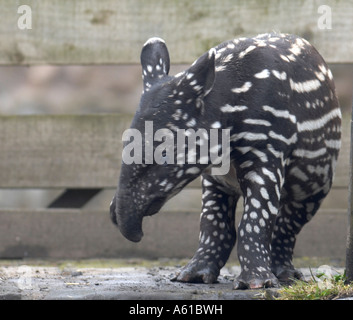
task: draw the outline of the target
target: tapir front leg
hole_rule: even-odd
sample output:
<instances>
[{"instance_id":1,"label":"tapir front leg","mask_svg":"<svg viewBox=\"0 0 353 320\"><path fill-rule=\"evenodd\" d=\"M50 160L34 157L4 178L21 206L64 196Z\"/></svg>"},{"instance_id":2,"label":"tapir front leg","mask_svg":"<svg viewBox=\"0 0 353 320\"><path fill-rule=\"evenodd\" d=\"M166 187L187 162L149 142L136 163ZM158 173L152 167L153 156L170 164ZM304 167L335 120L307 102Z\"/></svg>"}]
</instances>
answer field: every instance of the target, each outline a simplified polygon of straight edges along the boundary
<instances>
[{"instance_id":1,"label":"tapir front leg","mask_svg":"<svg viewBox=\"0 0 353 320\"><path fill-rule=\"evenodd\" d=\"M212 283L216 282L221 269L227 261L236 241L235 220L235 208L240 195L234 194L228 194L224 188L218 184L216 180L209 175L203 173L202 186L203 191L202 202L202 212L200 218L200 226L199 247L193 257L187 265L180 270L180 273L172 280L184 282L195 282Z\"/></svg>"}]
</instances>

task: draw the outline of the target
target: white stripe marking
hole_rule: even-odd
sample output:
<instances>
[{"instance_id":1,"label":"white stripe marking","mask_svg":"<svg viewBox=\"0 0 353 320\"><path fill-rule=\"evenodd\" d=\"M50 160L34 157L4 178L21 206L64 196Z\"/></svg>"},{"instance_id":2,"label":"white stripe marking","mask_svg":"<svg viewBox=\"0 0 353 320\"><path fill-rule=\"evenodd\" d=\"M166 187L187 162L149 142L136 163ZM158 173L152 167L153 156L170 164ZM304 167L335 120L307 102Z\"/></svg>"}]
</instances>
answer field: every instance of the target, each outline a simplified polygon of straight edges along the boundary
<instances>
[{"instance_id":1,"label":"white stripe marking","mask_svg":"<svg viewBox=\"0 0 353 320\"><path fill-rule=\"evenodd\" d=\"M290 139L287 138L282 135L278 134L273 131L270 131L269 134L269 136L273 138L281 141L289 145L296 143L298 139L297 140L297 135L295 132Z\"/></svg>"},{"instance_id":2,"label":"white stripe marking","mask_svg":"<svg viewBox=\"0 0 353 320\"><path fill-rule=\"evenodd\" d=\"M339 108L336 108L331 111L322 117L318 119L315 120L305 121L301 123L297 123L297 126L298 132L309 131L311 131L319 129L323 127L330 121L335 118L341 118L341 112Z\"/></svg>"},{"instance_id":3,"label":"white stripe marking","mask_svg":"<svg viewBox=\"0 0 353 320\"><path fill-rule=\"evenodd\" d=\"M296 118L294 115L290 114L288 110L278 110L272 107L265 105L262 107L264 111L267 111L273 114L274 116L283 118L288 119L293 123L296 123Z\"/></svg>"},{"instance_id":4,"label":"white stripe marking","mask_svg":"<svg viewBox=\"0 0 353 320\"><path fill-rule=\"evenodd\" d=\"M261 162L265 163L268 162L268 158L266 154L263 152L259 150L252 148L254 147L247 146L245 147L237 147L236 149L243 154L246 154L247 152L251 152L255 154Z\"/></svg>"},{"instance_id":5,"label":"white stripe marking","mask_svg":"<svg viewBox=\"0 0 353 320\"><path fill-rule=\"evenodd\" d=\"M327 148L335 149L339 150L341 147L341 140L325 140L325 144Z\"/></svg>"},{"instance_id":6,"label":"white stripe marking","mask_svg":"<svg viewBox=\"0 0 353 320\"><path fill-rule=\"evenodd\" d=\"M276 183L277 181L276 177L275 176L271 171L266 168L262 168L263 175L264 173L271 181Z\"/></svg>"},{"instance_id":7,"label":"white stripe marking","mask_svg":"<svg viewBox=\"0 0 353 320\"><path fill-rule=\"evenodd\" d=\"M319 80L318 79L310 80L302 82L295 82L291 79L290 78L290 83L291 89L299 93L308 93L312 91L314 91L320 88L321 84Z\"/></svg>"},{"instance_id":8,"label":"white stripe marking","mask_svg":"<svg viewBox=\"0 0 353 320\"><path fill-rule=\"evenodd\" d=\"M257 125L270 126L271 126L271 123L268 121L260 119L245 119L243 122L247 124Z\"/></svg>"},{"instance_id":9,"label":"white stripe marking","mask_svg":"<svg viewBox=\"0 0 353 320\"><path fill-rule=\"evenodd\" d=\"M247 173L244 177L246 179L252 182L254 182L260 185L264 185L265 183L262 177L260 176L255 172L253 171L251 171Z\"/></svg>"},{"instance_id":10,"label":"white stripe marking","mask_svg":"<svg viewBox=\"0 0 353 320\"><path fill-rule=\"evenodd\" d=\"M256 49L256 46L252 46L254 45L250 46L246 49L244 51L240 52L239 57L240 58L242 58L247 54L253 50Z\"/></svg>"},{"instance_id":11,"label":"white stripe marking","mask_svg":"<svg viewBox=\"0 0 353 320\"><path fill-rule=\"evenodd\" d=\"M326 148L322 148L314 151L302 149L297 149L293 151L293 155L297 156L297 157L313 159L323 155L326 154L327 150Z\"/></svg>"},{"instance_id":12,"label":"white stripe marking","mask_svg":"<svg viewBox=\"0 0 353 320\"><path fill-rule=\"evenodd\" d=\"M228 104L226 104L226 105L220 108L221 112L227 113L230 112L230 113L233 112L238 112L243 111L249 108L247 106L243 106L239 105L232 106Z\"/></svg>"},{"instance_id":13,"label":"white stripe marking","mask_svg":"<svg viewBox=\"0 0 353 320\"><path fill-rule=\"evenodd\" d=\"M260 133L245 132L243 137L245 140L252 141L263 140L267 140L268 138L268 136L266 134Z\"/></svg>"}]
</instances>

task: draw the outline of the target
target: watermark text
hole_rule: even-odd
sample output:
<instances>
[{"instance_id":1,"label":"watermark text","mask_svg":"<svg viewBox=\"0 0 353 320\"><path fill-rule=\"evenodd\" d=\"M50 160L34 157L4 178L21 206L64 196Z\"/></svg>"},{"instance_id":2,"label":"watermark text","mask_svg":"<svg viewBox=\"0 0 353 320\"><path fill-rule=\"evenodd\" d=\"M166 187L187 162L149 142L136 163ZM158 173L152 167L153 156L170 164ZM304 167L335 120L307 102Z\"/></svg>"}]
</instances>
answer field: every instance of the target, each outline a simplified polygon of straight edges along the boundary
<instances>
[{"instance_id":1,"label":"watermark text","mask_svg":"<svg viewBox=\"0 0 353 320\"><path fill-rule=\"evenodd\" d=\"M317 25L320 30L331 30L332 28L332 11L330 6L326 5L322 5L318 7L318 14L322 15L318 18L318 20Z\"/></svg>"},{"instance_id":2,"label":"watermark text","mask_svg":"<svg viewBox=\"0 0 353 320\"><path fill-rule=\"evenodd\" d=\"M20 30L32 29L32 10L30 6L28 5L22 5L18 7L17 13L22 15L18 18L17 22L17 25Z\"/></svg>"},{"instance_id":3,"label":"watermark text","mask_svg":"<svg viewBox=\"0 0 353 320\"><path fill-rule=\"evenodd\" d=\"M156 164L161 165L176 164L180 165L187 164L207 164L212 165L211 169L211 173L215 175L224 175L228 173L230 165L230 129L210 129L208 130L200 128L196 131L192 129L178 129L173 131L166 128L154 130L152 121L145 121L145 129L142 134L138 129L131 128L124 131L122 139L125 143L122 158L123 162L128 165L133 164Z\"/></svg>"}]
</instances>

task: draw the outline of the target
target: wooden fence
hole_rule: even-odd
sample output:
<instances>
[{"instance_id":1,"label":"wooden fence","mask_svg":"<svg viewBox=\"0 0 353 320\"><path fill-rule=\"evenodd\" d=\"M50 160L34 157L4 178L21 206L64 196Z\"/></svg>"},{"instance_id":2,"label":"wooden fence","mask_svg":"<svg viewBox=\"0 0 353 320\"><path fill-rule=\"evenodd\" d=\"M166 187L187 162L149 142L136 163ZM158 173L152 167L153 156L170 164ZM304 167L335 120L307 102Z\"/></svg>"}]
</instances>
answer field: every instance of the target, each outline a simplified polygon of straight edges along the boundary
<instances>
[{"instance_id":1,"label":"wooden fence","mask_svg":"<svg viewBox=\"0 0 353 320\"><path fill-rule=\"evenodd\" d=\"M65 190L60 196L46 208L30 209L9 208L0 210L0 258L41 257L64 258L111 257L190 257L197 246L199 229L198 224L201 200L199 181L195 181L167 204L160 214L144 222L145 238L137 245L124 239L110 221L108 207L118 179L122 148L121 139L122 133L130 124L131 116L122 114L93 114L89 115L60 115L0 116L0 188L9 189L35 188ZM24 13L17 13L22 1L0 1L0 65L70 64L123 64L138 63L141 46L151 35L166 38L170 50L172 63L190 63L212 46L227 39L274 31L299 34L312 42L329 63L352 63L353 41L352 25L353 1L300 1L258 0L242 1L220 0L175 1L109 0L27 0L25 4L31 8L31 29L19 29L19 19ZM350 116L344 115L343 145L333 189L317 216L303 231L297 243L296 255L344 257L346 240L350 135ZM101 197L104 204L101 208L88 209L83 205L94 196Z\"/></svg>"}]
</instances>

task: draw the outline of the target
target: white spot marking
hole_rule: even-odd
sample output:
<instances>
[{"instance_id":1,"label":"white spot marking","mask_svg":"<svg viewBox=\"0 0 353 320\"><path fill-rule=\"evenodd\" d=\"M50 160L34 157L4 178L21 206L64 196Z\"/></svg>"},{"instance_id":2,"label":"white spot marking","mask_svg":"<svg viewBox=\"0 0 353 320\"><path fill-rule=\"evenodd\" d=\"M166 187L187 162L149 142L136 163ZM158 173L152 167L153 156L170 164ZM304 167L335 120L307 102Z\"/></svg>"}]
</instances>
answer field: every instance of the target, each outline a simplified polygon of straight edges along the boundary
<instances>
[{"instance_id":1,"label":"white spot marking","mask_svg":"<svg viewBox=\"0 0 353 320\"><path fill-rule=\"evenodd\" d=\"M173 184L172 183L168 183L164 190L166 192L170 190L171 188L172 190Z\"/></svg>"},{"instance_id":2,"label":"white spot marking","mask_svg":"<svg viewBox=\"0 0 353 320\"><path fill-rule=\"evenodd\" d=\"M243 51L241 53L240 51L239 58L242 58L250 52L254 50L255 48L256 50L256 46L252 45L253 46L250 46Z\"/></svg>"},{"instance_id":3,"label":"white spot marking","mask_svg":"<svg viewBox=\"0 0 353 320\"><path fill-rule=\"evenodd\" d=\"M212 182L208 181L210 180L203 179L203 185L207 187L208 186L212 186L213 185Z\"/></svg>"},{"instance_id":4,"label":"white spot marking","mask_svg":"<svg viewBox=\"0 0 353 320\"><path fill-rule=\"evenodd\" d=\"M251 171L247 173L244 177L246 179L252 182L254 182L260 185L264 185L265 183L262 177L260 176L255 172L253 171Z\"/></svg>"},{"instance_id":5,"label":"white spot marking","mask_svg":"<svg viewBox=\"0 0 353 320\"><path fill-rule=\"evenodd\" d=\"M260 72L255 74L254 77L255 77L259 79L265 79L269 77L270 75L270 71L268 69L264 69L264 70Z\"/></svg>"},{"instance_id":6,"label":"white spot marking","mask_svg":"<svg viewBox=\"0 0 353 320\"><path fill-rule=\"evenodd\" d=\"M221 123L218 121L214 122L211 126L211 128L216 128L214 129L221 128Z\"/></svg>"},{"instance_id":7,"label":"white spot marking","mask_svg":"<svg viewBox=\"0 0 353 320\"><path fill-rule=\"evenodd\" d=\"M251 204L256 208L260 208L261 204L257 199L253 198L251 200Z\"/></svg>"},{"instance_id":8,"label":"white spot marking","mask_svg":"<svg viewBox=\"0 0 353 320\"><path fill-rule=\"evenodd\" d=\"M189 127L194 127L196 124L196 120L193 118L185 124Z\"/></svg>"},{"instance_id":9,"label":"white spot marking","mask_svg":"<svg viewBox=\"0 0 353 320\"><path fill-rule=\"evenodd\" d=\"M182 170L181 170L177 172L176 177L179 178L182 176L184 171Z\"/></svg>"},{"instance_id":10,"label":"white spot marking","mask_svg":"<svg viewBox=\"0 0 353 320\"><path fill-rule=\"evenodd\" d=\"M328 76L331 81L333 78L333 76L331 71L329 68L328 72Z\"/></svg>"},{"instance_id":11,"label":"white spot marking","mask_svg":"<svg viewBox=\"0 0 353 320\"><path fill-rule=\"evenodd\" d=\"M291 62L290 61L287 56L283 55L280 55L280 58L285 61L287 62Z\"/></svg>"},{"instance_id":12,"label":"white spot marking","mask_svg":"<svg viewBox=\"0 0 353 320\"><path fill-rule=\"evenodd\" d=\"M144 46L149 45L147 44L152 44L157 42L161 42L164 43L166 42L162 39L158 37L153 37L149 39L145 42Z\"/></svg>"},{"instance_id":13,"label":"white spot marking","mask_svg":"<svg viewBox=\"0 0 353 320\"><path fill-rule=\"evenodd\" d=\"M325 81L325 75L321 72L315 72L316 77L322 82Z\"/></svg>"},{"instance_id":14,"label":"white spot marking","mask_svg":"<svg viewBox=\"0 0 353 320\"><path fill-rule=\"evenodd\" d=\"M250 218L253 219L257 219L258 216L256 212L254 211L253 210L250 214Z\"/></svg>"},{"instance_id":15,"label":"white spot marking","mask_svg":"<svg viewBox=\"0 0 353 320\"><path fill-rule=\"evenodd\" d=\"M269 199L269 195L266 189L262 187L260 190L260 191L262 198L267 200Z\"/></svg>"},{"instance_id":16,"label":"white spot marking","mask_svg":"<svg viewBox=\"0 0 353 320\"><path fill-rule=\"evenodd\" d=\"M252 86L252 83L250 82L245 82L242 87L232 89L231 91L235 93L244 93L248 91Z\"/></svg>"},{"instance_id":17,"label":"white spot marking","mask_svg":"<svg viewBox=\"0 0 353 320\"><path fill-rule=\"evenodd\" d=\"M278 213L278 209L271 203L273 202L268 201L268 207L270 211L270 213L276 215Z\"/></svg>"},{"instance_id":18,"label":"white spot marking","mask_svg":"<svg viewBox=\"0 0 353 320\"><path fill-rule=\"evenodd\" d=\"M294 44L293 44L289 50L290 52L296 56L297 56L301 53L301 49L298 45Z\"/></svg>"},{"instance_id":19,"label":"white spot marking","mask_svg":"<svg viewBox=\"0 0 353 320\"><path fill-rule=\"evenodd\" d=\"M272 70L272 74L278 79L283 81L287 79L287 75L285 71L281 72L280 72L276 70Z\"/></svg>"},{"instance_id":20,"label":"white spot marking","mask_svg":"<svg viewBox=\"0 0 353 320\"><path fill-rule=\"evenodd\" d=\"M249 167L253 165L253 162L250 160L246 160L248 161L244 161L240 166L241 168L245 168Z\"/></svg>"},{"instance_id":21,"label":"white spot marking","mask_svg":"<svg viewBox=\"0 0 353 320\"><path fill-rule=\"evenodd\" d=\"M205 205L206 206L211 206L217 202L213 200L210 200L206 202Z\"/></svg>"},{"instance_id":22,"label":"white spot marking","mask_svg":"<svg viewBox=\"0 0 353 320\"><path fill-rule=\"evenodd\" d=\"M200 91L202 88L202 86L198 85L197 85L192 88L196 91Z\"/></svg>"},{"instance_id":23,"label":"white spot marking","mask_svg":"<svg viewBox=\"0 0 353 320\"><path fill-rule=\"evenodd\" d=\"M194 167L187 169L185 173L186 174L196 174L200 173L200 169L197 167Z\"/></svg>"},{"instance_id":24,"label":"white spot marking","mask_svg":"<svg viewBox=\"0 0 353 320\"><path fill-rule=\"evenodd\" d=\"M262 216L266 219L270 218L269 217L269 213L264 209L262 209Z\"/></svg>"}]
</instances>

